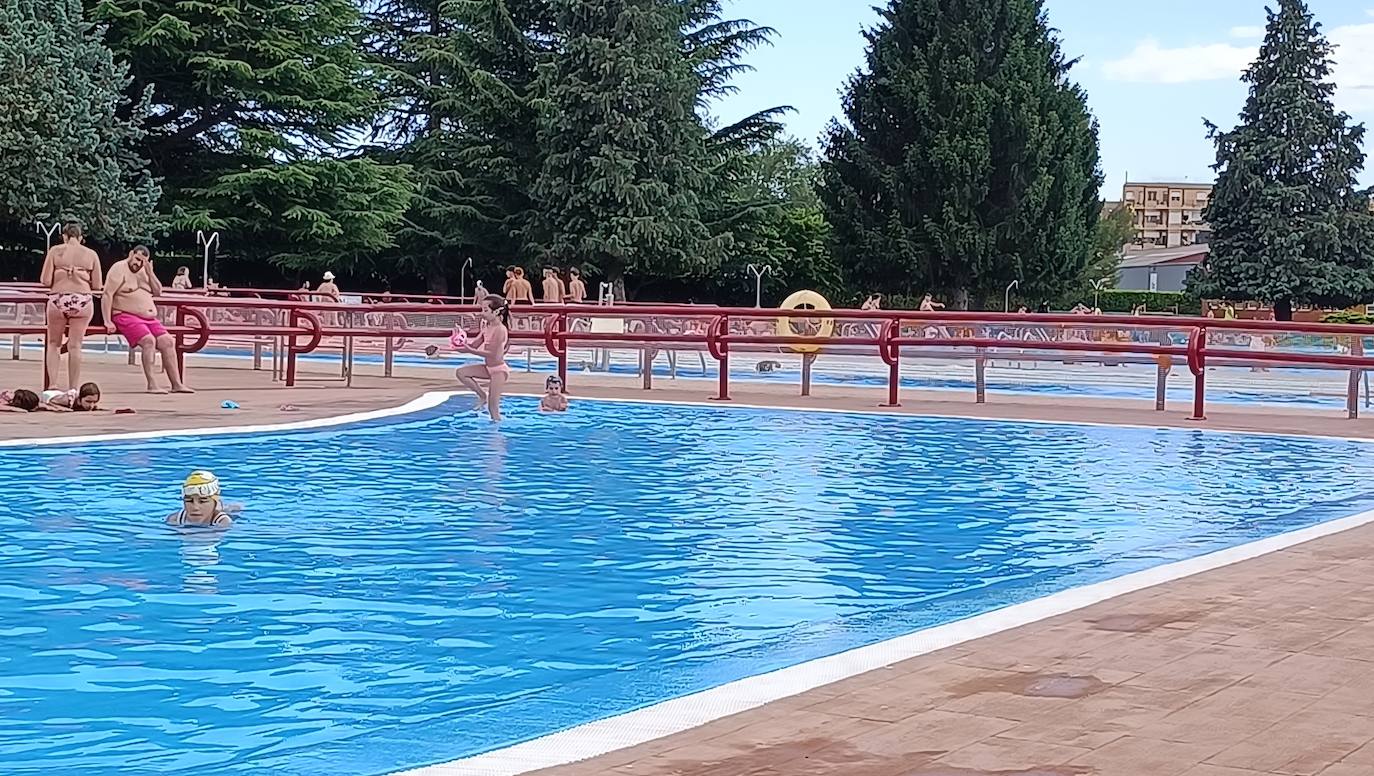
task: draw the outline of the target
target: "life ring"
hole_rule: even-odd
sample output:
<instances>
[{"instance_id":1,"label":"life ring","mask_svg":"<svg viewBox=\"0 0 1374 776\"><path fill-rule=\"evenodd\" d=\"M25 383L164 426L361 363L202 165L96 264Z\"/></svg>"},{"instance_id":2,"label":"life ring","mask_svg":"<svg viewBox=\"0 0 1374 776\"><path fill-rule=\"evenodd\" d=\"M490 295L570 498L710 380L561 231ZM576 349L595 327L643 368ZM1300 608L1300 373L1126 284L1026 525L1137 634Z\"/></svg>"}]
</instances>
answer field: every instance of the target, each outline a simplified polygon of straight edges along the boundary
<instances>
[{"instance_id":1,"label":"life ring","mask_svg":"<svg viewBox=\"0 0 1374 776\"><path fill-rule=\"evenodd\" d=\"M831 306L824 297L814 291L802 290L792 294L785 299L780 306L781 309L796 309L807 307L817 310L832 310ZM792 322L794 318L782 316L777 319L777 336L793 336ZM822 318L820 322L820 330L813 336L822 337L831 337L835 326L833 318ZM798 344L785 346L794 353L818 353L822 346L815 345Z\"/></svg>"}]
</instances>

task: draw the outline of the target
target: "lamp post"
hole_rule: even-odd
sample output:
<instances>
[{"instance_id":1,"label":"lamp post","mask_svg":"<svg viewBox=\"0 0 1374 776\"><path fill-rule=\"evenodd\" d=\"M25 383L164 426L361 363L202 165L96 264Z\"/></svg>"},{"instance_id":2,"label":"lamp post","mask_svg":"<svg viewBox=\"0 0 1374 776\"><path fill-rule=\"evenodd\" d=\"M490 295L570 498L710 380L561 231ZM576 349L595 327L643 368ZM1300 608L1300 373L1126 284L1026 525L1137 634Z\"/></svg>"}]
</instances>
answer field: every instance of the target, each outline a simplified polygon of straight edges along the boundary
<instances>
[{"instance_id":1,"label":"lamp post","mask_svg":"<svg viewBox=\"0 0 1374 776\"><path fill-rule=\"evenodd\" d=\"M211 255L215 247L219 246L220 236L219 232L213 232L208 235L202 230L198 230L196 234L197 245L203 247L203 264L202 287L208 289L209 276L208 269Z\"/></svg>"},{"instance_id":2,"label":"lamp post","mask_svg":"<svg viewBox=\"0 0 1374 776\"><path fill-rule=\"evenodd\" d=\"M755 308L761 308L761 283L763 275L772 271L771 265L758 265L751 263L747 265L747 270L755 276L756 282L756 299Z\"/></svg>"},{"instance_id":3,"label":"lamp post","mask_svg":"<svg viewBox=\"0 0 1374 776\"><path fill-rule=\"evenodd\" d=\"M1100 309L1099 298L1100 292L1107 288L1109 281L1106 277L1101 279L1095 280L1091 283L1094 293L1094 309Z\"/></svg>"},{"instance_id":4,"label":"lamp post","mask_svg":"<svg viewBox=\"0 0 1374 776\"><path fill-rule=\"evenodd\" d=\"M459 293L460 302L466 298L466 292L465 278L467 269L473 265L473 258L468 257L464 262L460 268L460 295Z\"/></svg>"},{"instance_id":5,"label":"lamp post","mask_svg":"<svg viewBox=\"0 0 1374 776\"><path fill-rule=\"evenodd\" d=\"M36 231L39 233L45 235L46 241L45 251L51 249L54 235L61 227L61 221L55 221L50 227L40 220L35 223Z\"/></svg>"}]
</instances>

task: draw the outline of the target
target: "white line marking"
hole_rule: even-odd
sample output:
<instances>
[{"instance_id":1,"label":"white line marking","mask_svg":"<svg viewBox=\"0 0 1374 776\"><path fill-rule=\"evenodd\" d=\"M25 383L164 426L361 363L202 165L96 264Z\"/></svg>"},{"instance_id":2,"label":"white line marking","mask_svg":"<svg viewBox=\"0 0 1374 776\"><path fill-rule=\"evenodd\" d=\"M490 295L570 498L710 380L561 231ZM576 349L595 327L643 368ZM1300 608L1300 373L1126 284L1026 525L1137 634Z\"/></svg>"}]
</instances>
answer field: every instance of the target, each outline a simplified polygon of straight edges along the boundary
<instances>
[{"instance_id":1,"label":"white line marking","mask_svg":"<svg viewBox=\"0 0 1374 776\"><path fill-rule=\"evenodd\" d=\"M277 432L321 428L367 421L409 414L439 406L453 396L455 392L428 392L400 406L336 416L277 424L268 424L146 431L77 436L24 439L10 439L0 440L0 448L71 445L113 441L157 439L196 436L212 436Z\"/></svg>"},{"instance_id":2,"label":"white line marking","mask_svg":"<svg viewBox=\"0 0 1374 776\"><path fill-rule=\"evenodd\" d=\"M688 730L722 718L935 651L1078 610L1126 594L1251 559L1374 522L1374 510L1081 587L1074 588L965 619L737 681L470 758L399 772L397 776L515 776L537 770L570 764Z\"/></svg>"}]
</instances>

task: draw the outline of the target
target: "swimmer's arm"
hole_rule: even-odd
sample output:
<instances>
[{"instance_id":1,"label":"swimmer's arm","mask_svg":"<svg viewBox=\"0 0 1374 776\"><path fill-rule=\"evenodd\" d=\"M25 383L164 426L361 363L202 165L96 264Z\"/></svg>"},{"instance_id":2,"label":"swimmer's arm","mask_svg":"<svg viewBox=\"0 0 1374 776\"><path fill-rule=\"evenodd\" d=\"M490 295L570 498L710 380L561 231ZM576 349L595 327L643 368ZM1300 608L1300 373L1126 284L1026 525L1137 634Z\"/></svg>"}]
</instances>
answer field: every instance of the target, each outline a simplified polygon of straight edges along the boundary
<instances>
[{"instance_id":1,"label":"swimmer's arm","mask_svg":"<svg viewBox=\"0 0 1374 776\"><path fill-rule=\"evenodd\" d=\"M55 397L52 401L40 404L39 410L55 412L73 412L71 408L55 403L59 397Z\"/></svg>"},{"instance_id":2,"label":"swimmer's arm","mask_svg":"<svg viewBox=\"0 0 1374 776\"><path fill-rule=\"evenodd\" d=\"M26 412L26 410L6 404L0 404L0 412L14 412L21 413Z\"/></svg>"}]
</instances>

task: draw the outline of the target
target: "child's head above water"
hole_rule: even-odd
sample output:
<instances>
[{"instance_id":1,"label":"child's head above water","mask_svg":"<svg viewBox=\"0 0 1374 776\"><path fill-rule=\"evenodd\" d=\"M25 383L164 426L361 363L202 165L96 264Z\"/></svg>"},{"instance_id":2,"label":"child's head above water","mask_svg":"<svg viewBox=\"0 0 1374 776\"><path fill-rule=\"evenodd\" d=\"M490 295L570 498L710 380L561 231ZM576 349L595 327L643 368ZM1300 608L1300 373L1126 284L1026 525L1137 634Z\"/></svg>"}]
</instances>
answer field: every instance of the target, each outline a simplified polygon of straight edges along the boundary
<instances>
[{"instance_id":1,"label":"child's head above water","mask_svg":"<svg viewBox=\"0 0 1374 776\"><path fill-rule=\"evenodd\" d=\"M551 376L546 379L545 389L546 387L546 393L555 394L561 394L563 390L563 383L560 377L556 376Z\"/></svg>"}]
</instances>

